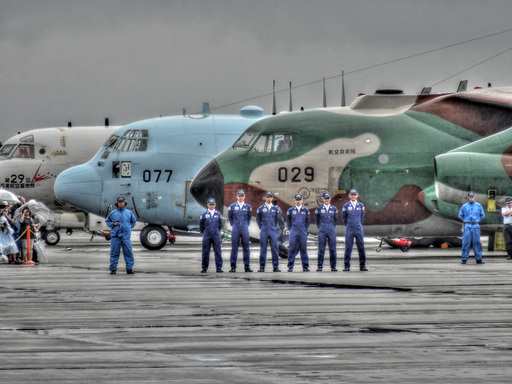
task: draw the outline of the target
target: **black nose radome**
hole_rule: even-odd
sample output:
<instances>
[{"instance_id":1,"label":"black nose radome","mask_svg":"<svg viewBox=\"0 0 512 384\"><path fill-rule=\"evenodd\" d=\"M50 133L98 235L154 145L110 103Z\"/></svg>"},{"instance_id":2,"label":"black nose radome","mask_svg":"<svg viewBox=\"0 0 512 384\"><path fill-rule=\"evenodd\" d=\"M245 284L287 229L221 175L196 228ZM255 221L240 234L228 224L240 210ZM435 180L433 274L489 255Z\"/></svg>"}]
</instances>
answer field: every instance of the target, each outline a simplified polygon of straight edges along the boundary
<instances>
[{"instance_id":1,"label":"black nose radome","mask_svg":"<svg viewBox=\"0 0 512 384\"><path fill-rule=\"evenodd\" d=\"M224 178L216 160L214 159L204 166L200 172L196 175L191 184L190 191L195 200L202 206L207 207L207 200L213 197L216 201L217 210L221 210L224 205Z\"/></svg>"}]
</instances>

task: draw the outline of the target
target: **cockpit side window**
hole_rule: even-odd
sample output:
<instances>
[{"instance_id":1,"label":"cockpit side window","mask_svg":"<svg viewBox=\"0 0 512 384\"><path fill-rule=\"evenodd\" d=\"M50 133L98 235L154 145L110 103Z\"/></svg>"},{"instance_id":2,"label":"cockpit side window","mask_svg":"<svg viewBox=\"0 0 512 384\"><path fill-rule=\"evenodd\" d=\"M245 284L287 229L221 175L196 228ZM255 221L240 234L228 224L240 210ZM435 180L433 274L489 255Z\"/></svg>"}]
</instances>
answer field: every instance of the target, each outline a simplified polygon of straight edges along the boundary
<instances>
[{"instance_id":1,"label":"cockpit side window","mask_svg":"<svg viewBox=\"0 0 512 384\"><path fill-rule=\"evenodd\" d=\"M246 148L250 147L257 135L248 133L244 133L235 143L233 146L234 148L238 147L242 148Z\"/></svg>"},{"instance_id":2,"label":"cockpit side window","mask_svg":"<svg viewBox=\"0 0 512 384\"><path fill-rule=\"evenodd\" d=\"M257 142L256 143L251 150L252 152L263 153L268 153L272 151L272 135L261 135Z\"/></svg>"},{"instance_id":3,"label":"cockpit side window","mask_svg":"<svg viewBox=\"0 0 512 384\"><path fill-rule=\"evenodd\" d=\"M20 144L14 151L11 156L13 158L27 158L34 159L34 145L32 144Z\"/></svg>"},{"instance_id":4,"label":"cockpit side window","mask_svg":"<svg viewBox=\"0 0 512 384\"><path fill-rule=\"evenodd\" d=\"M292 136L289 134L276 134L275 136L273 152L284 152L290 150L292 146Z\"/></svg>"},{"instance_id":5,"label":"cockpit side window","mask_svg":"<svg viewBox=\"0 0 512 384\"><path fill-rule=\"evenodd\" d=\"M113 136L110 136L104 146L108 149L108 148L112 148L115 144L119 138L119 136L115 135L111 135Z\"/></svg>"},{"instance_id":6,"label":"cockpit side window","mask_svg":"<svg viewBox=\"0 0 512 384\"><path fill-rule=\"evenodd\" d=\"M9 156L13 150L16 146L16 144L4 144L0 149L0 156Z\"/></svg>"}]
</instances>

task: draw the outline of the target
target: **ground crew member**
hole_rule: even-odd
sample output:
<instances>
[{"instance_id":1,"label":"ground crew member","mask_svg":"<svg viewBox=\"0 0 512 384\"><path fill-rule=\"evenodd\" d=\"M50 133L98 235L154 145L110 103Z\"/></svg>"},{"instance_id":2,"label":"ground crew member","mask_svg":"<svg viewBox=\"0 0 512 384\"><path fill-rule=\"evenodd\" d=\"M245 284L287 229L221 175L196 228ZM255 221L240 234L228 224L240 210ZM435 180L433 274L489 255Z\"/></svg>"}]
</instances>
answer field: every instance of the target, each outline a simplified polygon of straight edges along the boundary
<instances>
[{"instance_id":1,"label":"ground crew member","mask_svg":"<svg viewBox=\"0 0 512 384\"><path fill-rule=\"evenodd\" d=\"M480 237L480 228L479 223L485 216L482 206L475 201L475 193L470 191L467 196L468 200L460 209L459 213L459 217L464 223L462 246L462 252L461 263L466 265L469 255L469 251L472 243L477 265L478 264L485 264L482 259L482 249Z\"/></svg>"},{"instance_id":2,"label":"ground crew member","mask_svg":"<svg viewBox=\"0 0 512 384\"><path fill-rule=\"evenodd\" d=\"M245 191L241 189L237 191L237 201L229 206L228 211L228 218L229 222L232 227L232 247L230 260L231 266L230 272L236 272L236 268L239 245L241 241L243 252L243 261L245 269L245 272L253 272L250 268L249 232L248 228L251 220L252 214L251 206L245 202Z\"/></svg>"},{"instance_id":3,"label":"ground crew member","mask_svg":"<svg viewBox=\"0 0 512 384\"><path fill-rule=\"evenodd\" d=\"M210 254L211 248L213 248L215 258L216 270L219 274L223 272L222 267L223 263L221 251L221 241L220 232L223 226L221 213L216 210L215 211L216 203L215 199L211 198L207 201L208 209L201 216L199 224L200 226L200 231L203 235L202 242L202 268L201 273L206 273L209 266Z\"/></svg>"},{"instance_id":4,"label":"ground crew member","mask_svg":"<svg viewBox=\"0 0 512 384\"><path fill-rule=\"evenodd\" d=\"M503 218L503 222L504 226L503 231L504 240L508 257L507 258L508 260L512 260L512 197L507 197L505 201L507 206L502 207L501 212Z\"/></svg>"},{"instance_id":5,"label":"ground crew member","mask_svg":"<svg viewBox=\"0 0 512 384\"><path fill-rule=\"evenodd\" d=\"M132 246L130 238L132 229L136 224L136 219L133 213L129 210L125 208L127 203L123 197L118 197L115 204L117 208L108 215L105 221L106 225L111 228L110 237L111 235L111 245L110 264L109 269L111 274L116 274L121 248L122 248L124 258L126 265L127 274L134 274L133 268L134 264L134 259L132 250Z\"/></svg>"},{"instance_id":6,"label":"ground crew member","mask_svg":"<svg viewBox=\"0 0 512 384\"><path fill-rule=\"evenodd\" d=\"M336 241L336 226L338 218L338 211L336 207L331 205L331 195L327 192L323 192L322 199L324 204L318 207L315 211L315 220L318 230L318 246L317 271L322 272L325 253L326 239L328 243L330 256L330 263L331 271L337 271L336 266L337 262Z\"/></svg>"},{"instance_id":7,"label":"ground crew member","mask_svg":"<svg viewBox=\"0 0 512 384\"><path fill-rule=\"evenodd\" d=\"M287 227L290 232L289 240L288 263L288 272L293 272L294 263L297 254L300 250L303 272L309 272L309 261L307 251L307 233L310 223L310 219L309 210L302 205L303 199L301 194L296 194L294 198L296 204L287 211Z\"/></svg>"},{"instance_id":8,"label":"ground crew member","mask_svg":"<svg viewBox=\"0 0 512 384\"><path fill-rule=\"evenodd\" d=\"M366 267L366 256L364 246L363 224L365 215L365 208L362 202L357 201L358 197L358 193L356 189L350 189L349 194L350 201L343 206L342 213L343 221L346 227L345 238L344 272L350 271L351 254L353 247L354 239L355 237L356 245L358 250L360 271L369 271Z\"/></svg>"},{"instance_id":9,"label":"ground crew member","mask_svg":"<svg viewBox=\"0 0 512 384\"><path fill-rule=\"evenodd\" d=\"M260 231L260 268L258 272L265 272L268 242L270 245L272 258L273 272L280 272L279 267L279 260L277 234L277 229L280 222L279 219L280 216L282 221L282 210L276 205L272 205L273 195L269 190L264 196L266 202L262 206L258 208L256 215L256 221Z\"/></svg>"}]
</instances>

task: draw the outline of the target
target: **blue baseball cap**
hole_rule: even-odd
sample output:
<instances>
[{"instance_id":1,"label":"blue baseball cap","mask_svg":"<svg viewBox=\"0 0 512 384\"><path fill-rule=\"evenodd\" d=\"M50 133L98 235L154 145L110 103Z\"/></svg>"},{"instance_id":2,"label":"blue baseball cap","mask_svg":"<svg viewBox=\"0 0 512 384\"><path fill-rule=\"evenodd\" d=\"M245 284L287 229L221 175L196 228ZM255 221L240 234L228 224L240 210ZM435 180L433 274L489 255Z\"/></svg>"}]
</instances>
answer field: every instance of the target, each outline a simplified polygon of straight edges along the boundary
<instances>
[{"instance_id":1,"label":"blue baseball cap","mask_svg":"<svg viewBox=\"0 0 512 384\"><path fill-rule=\"evenodd\" d=\"M510 203L512 203L512 197L507 197L505 201L507 204Z\"/></svg>"},{"instance_id":2,"label":"blue baseball cap","mask_svg":"<svg viewBox=\"0 0 512 384\"><path fill-rule=\"evenodd\" d=\"M245 196L245 191L242 189L241 189L237 191L237 196Z\"/></svg>"},{"instance_id":3,"label":"blue baseball cap","mask_svg":"<svg viewBox=\"0 0 512 384\"><path fill-rule=\"evenodd\" d=\"M125 202L126 201L124 197L118 197L117 200L117 202Z\"/></svg>"},{"instance_id":4,"label":"blue baseball cap","mask_svg":"<svg viewBox=\"0 0 512 384\"><path fill-rule=\"evenodd\" d=\"M349 194L350 195L358 195L358 191L355 189L350 189Z\"/></svg>"},{"instance_id":5,"label":"blue baseball cap","mask_svg":"<svg viewBox=\"0 0 512 384\"><path fill-rule=\"evenodd\" d=\"M324 192L322 195L322 198L325 199L330 199L331 197L331 196L328 192Z\"/></svg>"},{"instance_id":6,"label":"blue baseball cap","mask_svg":"<svg viewBox=\"0 0 512 384\"><path fill-rule=\"evenodd\" d=\"M294 200L303 200L303 199L301 194L296 194L294 198Z\"/></svg>"},{"instance_id":7,"label":"blue baseball cap","mask_svg":"<svg viewBox=\"0 0 512 384\"><path fill-rule=\"evenodd\" d=\"M207 205L216 205L216 202L214 198L209 198L207 201Z\"/></svg>"},{"instance_id":8,"label":"blue baseball cap","mask_svg":"<svg viewBox=\"0 0 512 384\"><path fill-rule=\"evenodd\" d=\"M470 197L475 197L475 193L471 191L469 191L467 196Z\"/></svg>"},{"instance_id":9,"label":"blue baseball cap","mask_svg":"<svg viewBox=\"0 0 512 384\"><path fill-rule=\"evenodd\" d=\"M267 191L264 196L265 197L273 197L273 196L272 192L268 191Z\"/></svg>"}]
</instances>

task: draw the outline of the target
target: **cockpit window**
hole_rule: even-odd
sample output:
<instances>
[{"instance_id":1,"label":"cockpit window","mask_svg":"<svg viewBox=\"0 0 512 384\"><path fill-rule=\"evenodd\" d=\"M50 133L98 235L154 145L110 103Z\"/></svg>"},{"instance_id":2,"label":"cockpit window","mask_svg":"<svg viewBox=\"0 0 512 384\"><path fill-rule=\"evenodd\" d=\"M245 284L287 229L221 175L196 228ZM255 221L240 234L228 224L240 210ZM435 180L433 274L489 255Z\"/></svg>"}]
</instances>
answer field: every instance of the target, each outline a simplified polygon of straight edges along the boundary
<instances>
[{"instance_id":1,"label":"cockpit window","mask_svg":"<svg viewBox=\"0 0 512 384\"><path fill-rule=\"evenodd\" d=\"M31 133L30 135L25 136L22 138L20 140L21 143L33 143L34 141L34 137Z\"/></svg>"},{"instance_id":2,"label":"cockpit window","mask_svg":"<svg viewBox=\"0 0 512 384\"><path fill-rule=\"evenodd\" d=\"M236 147L240 147L245 148L250 147L254 140L257 136L255 134L245 133L235 142L236 143L232 146L235 148Z\"/></svg>"},{"instance_id":3,"label":"cockpit window","mask_svg":"<svg viewBox=\"0 0 512 384\"><path fill-rule=\"evenodd\" d=\"M34 145L30 144L20 144L14 151L11 156L13 158L28 158L33 159L34 157Z\"/></svg>"},{"instance_id":4,"label":"cockpit window","mask_svg":"<svg viewBox=\"0 0 512 384\"><path fill-rule=\"evenodd\" d=\"M116 135L111 135L107 141L104 146L107 148L109 148L113 147L119 138L120 137Z\"/></svg>"},{"instance_id":5,"label":"cockpit window","mask_svg":"<svg viewBox=\"0 0 512 384\"><path fill-rule=\"evenodd\" d=\"M274 143L274 147L273 151L276 152L284 152L290 150L292 146L292 136L288 134L276 134L275 137Z\"/></svg>"},{"instance_id":6,"label":"cockpit window","mask_svg":"<svg viewBox=\"0 0 512 384\"><path fill-rule=\"evenodd\" d=\"M9 156L13 150L16 146L16 144L4 144L0 149L0 156Z\"/></svg>"},{"instance_id":7,"label":"cockpit window","mask_svg":"<svg viewBox=\"0 0 512 384\"><path fill-rule=\"evenodd\" d=\"M125 152L130 152L147 151L148 130L128 130L120 137L115 135L111 136L105 145L108 149L112 149Z\"/></svg>"},{"instance_id":8,"label":"cockpit window","mask_svg":"<svg viewBox=\"0 0 512 384\"><path fill-rule=\"evenodd\" d=\"M256 143L251 150L252 152L263 153L268 153L272 151L272 135L261 135L257 142Z\"/></svg>"}]
</instances>

